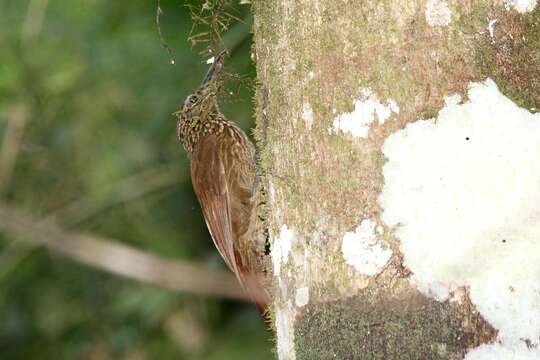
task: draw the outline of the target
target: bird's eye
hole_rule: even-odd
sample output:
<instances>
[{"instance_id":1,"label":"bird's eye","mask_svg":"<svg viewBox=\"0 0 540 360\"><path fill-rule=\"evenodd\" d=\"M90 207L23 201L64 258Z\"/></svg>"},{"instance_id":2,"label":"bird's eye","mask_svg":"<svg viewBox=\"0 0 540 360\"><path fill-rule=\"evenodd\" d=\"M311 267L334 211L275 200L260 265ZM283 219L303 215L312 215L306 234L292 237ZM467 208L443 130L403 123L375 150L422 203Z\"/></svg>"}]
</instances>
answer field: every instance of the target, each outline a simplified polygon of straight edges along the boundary
<instances>
[{"instance_id":1,"label":"bird's eye","mask_svg":"<svg viewBox=\"0 0 540 360\"><path fill-rule=\"evenodd\" d=\"M199 101L199 100L198 96L194 95L190 95L185 101L183 106L184 106L189 109L195 106Z\"/></svg>"}]
</instances>

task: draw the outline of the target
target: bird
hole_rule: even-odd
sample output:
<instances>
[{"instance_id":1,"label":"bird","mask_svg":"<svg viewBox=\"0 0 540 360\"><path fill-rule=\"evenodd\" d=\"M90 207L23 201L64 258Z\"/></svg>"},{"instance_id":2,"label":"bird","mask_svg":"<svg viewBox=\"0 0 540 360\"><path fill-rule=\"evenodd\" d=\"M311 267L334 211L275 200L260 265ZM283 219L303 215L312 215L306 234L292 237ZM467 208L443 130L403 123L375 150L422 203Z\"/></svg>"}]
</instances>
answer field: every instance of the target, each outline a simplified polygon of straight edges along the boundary
<instances>
[{"instance_id":1,"label":"bird","mask_svg":"<svg viewBox=\"0 0 540 360\"><path fill-rule=\"evenodd\" d=\"M270 298L264 284L264 258L265 244L260 235L260 219L257 213L257 208L260 204L261 187L257 177L256 148L242 129L228 119L220 112L217 99L221 83L220 75L227 52L225 50L216 55L199 88L187 97L176 114L177 126L177 136L190 160L191 177L193 188L202 210L206 224L216 248L227 265L234 274L243 288L247 292L262 314L266 311Z\"/></svg>"}]
</instances>

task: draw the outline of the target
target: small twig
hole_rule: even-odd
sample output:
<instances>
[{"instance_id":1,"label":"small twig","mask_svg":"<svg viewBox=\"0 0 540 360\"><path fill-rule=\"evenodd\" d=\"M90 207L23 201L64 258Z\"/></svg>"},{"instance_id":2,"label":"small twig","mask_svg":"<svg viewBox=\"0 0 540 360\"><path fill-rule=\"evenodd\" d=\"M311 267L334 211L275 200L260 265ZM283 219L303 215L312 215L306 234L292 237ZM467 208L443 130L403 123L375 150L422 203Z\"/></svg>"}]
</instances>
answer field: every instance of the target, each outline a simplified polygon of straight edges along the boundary
<instances>
[{"instance_id":1,"label":"small twig","mask_svg":"<svg viewBox=\"0 0 540 360\"><path fill-rule=\"evenodd\" d=\"M156 24L161 44L167 53L170 59L170 64L173 65L175 64L175 60L173 55L172 50L165 41L164 37L161 30L160 20L160 16L164 13L163 12L160 5L160 0L157 0L156 19Z\"/></svg>"},{"instance_id":2,"label":"small twig","mask_svg":"<svg viewBox=\"0 0 540 360\"><path fill-rule=\"evenodd\" d=\"M206 46L201 53L204 57L217 53L220 49L225 48L222 37L222 34L228 30L233 21L242 21L230 12L235 10L230 0L207 0L199 5L186 4L190 12L193 22L188 39L192 46L198 45L200 43L206 43ZM201 27L201 32L198 31Z\"/></svg>"},{"instance_id":3,"label":"small twig","mask_svg":"<svg viewBox=\"0 0 540 360\"><path fill-rule=\"evenodd\" d=\"M51 223L45 223L9 206L0 204L0 228L17 240L36 245L40 245L71 259L90 266L149 284L177 291L242 300L247 300L247 296L240 287L236 279L232 274L212 269L199 264L171 260L162 258L150 253L139 250L112 240L63 230Z\"/></svg>"}]
</instances>

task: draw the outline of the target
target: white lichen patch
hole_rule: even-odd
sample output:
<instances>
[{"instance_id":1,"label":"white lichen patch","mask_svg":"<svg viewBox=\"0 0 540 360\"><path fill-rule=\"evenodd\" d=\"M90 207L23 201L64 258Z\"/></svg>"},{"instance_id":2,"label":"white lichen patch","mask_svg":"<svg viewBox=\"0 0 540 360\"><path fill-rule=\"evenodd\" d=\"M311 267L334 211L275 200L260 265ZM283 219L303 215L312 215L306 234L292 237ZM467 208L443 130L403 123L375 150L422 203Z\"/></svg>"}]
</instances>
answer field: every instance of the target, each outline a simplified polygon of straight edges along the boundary
<instances>
[{"instance_id":1,"label":"white lichen patch","mask_svg":"<svg viewBox=\"0 0 540 360\"><path fill-rule=\"evenodd\" d=\"M301 287L297 289L295 297L295 303L297 307L302 307L308 304L309 302L309 288L307 287Z\"/></svg>"},{"instance_id":2,"label":"white lichen patch","mask_svg":"<svg viewBox=\"0 0 540 360\"><path fill-rule=\"evenodd\" d=\"M540 115L519 107L500 92L494 82L489 79L484 82L470 84L467 102L460 104L457 97L448 98L445 106L435 119L417 121L390 136L382 148L388 160L383 169L385 183L379 202L383 210L382 219L390 227L395 227L395 232L400 241L405 263L414 272L414 280L421 292L442 301L448 298L451 290L461 286L469 288L471 300L484 318L496 329L503 345L525 339L538 344L540 336Z\"/></svg>"},{"instance_id":3,"label":"white lichen patch","mask_svg":"<svg viewBox=\"0 0 540 360\"><path fill-rule=\"evenodd\" d=\"M309 103L307 103L307 102L303 104L302 111L302 118L304 121L308 130L311 130L313 123L313 111Z\"/></svg>"},{"instance_id":4,"label":"white lichen patch","mask_svg":"<svg viewBox=\"0 0 540 360\"><path fill-rule=\"evenodd\" d=\"M277 344L277 351L278 359L288 359L293 360L295 359L294 344L294 334L293 321L295 317L295 310L291 303L287 303L285 306L275 305L275 320Z\"/></svg>"},{"instance_id":5,"label":"white lichen patch","mask_svg":"<svg viewBox=\"0 0 540 360\"><path fill-rule=\"evenodd\" d=\"M333 126L329 133L336 133L340 131L349 133L356 137L366 138L368 134L371 123L377 118L379 124L383 124L393 113L399 114L399 108L396 102L390 98L384 105L370 89L363 89L362 94L363 100L356 100L354 103L354 109L352 112L342 114L333 121Z\"/></svg>"},{"instance_id":6,"label":"white lichen patch","mask_svg":"<svg viewBox=\"0 0 540 360\"><path fill-rule=\"evenodd\" d=\"M491 344L483 344L469 352L465 357L464 360L536 360L540 359L540 349L534 348L529 349L524 343L516 343L511 345Z\"/></svg>"},{"instance_id":7,"label":"white lichen patch","mask_svg":"<svg viewBox=\"0 0 540 360\"><path fill-rule=\"evenodd\" d=\"M439 0L428 0L426 4L425 16L427 23L431 26L446 26L450 24L452 16L452 13L448 5L447 1Z\"/></svg>"},{"instance_id":8,"label":"white lichen patch","mask_svg":"<svg viewBox=\"0 0 540 360\"><path fill-rule=\"evenodd\" d=\"M370 276L375 275L381 270L391 257L392 251L383 247L382 243L378 240L375 232L376 224L370 220L363 220L360 225L356 228L355 232L346 232L343 237L341 249L344 260L362 274Z\"/></svg>"},{"instance_id":9,"label":"white lichen patch","mask_svg":"<svg viewBox=\"0 0 540 360\"><path fill-rule=\"evenodd\" d=\"M271 253L272 262L273 266L273 272L276 277L280 275L282 265L288 261L290 250L291 252L292 243L294 236L294 230L288 229L286 225L282 225L279 237L274 240L272 244Z\"/></svg>"},{"instance_id":10,"label":"white lichen patch","mask_svg":"<svg viewBox=\"0 0 540 360\"><path fill-rule=\"evenodd\" d=\"M537 4L537 0L505 0L505 6L507 10L511 8L514 8L517 12L522 13L530 12L533 11Z\"/></svg>"}]
</instances>

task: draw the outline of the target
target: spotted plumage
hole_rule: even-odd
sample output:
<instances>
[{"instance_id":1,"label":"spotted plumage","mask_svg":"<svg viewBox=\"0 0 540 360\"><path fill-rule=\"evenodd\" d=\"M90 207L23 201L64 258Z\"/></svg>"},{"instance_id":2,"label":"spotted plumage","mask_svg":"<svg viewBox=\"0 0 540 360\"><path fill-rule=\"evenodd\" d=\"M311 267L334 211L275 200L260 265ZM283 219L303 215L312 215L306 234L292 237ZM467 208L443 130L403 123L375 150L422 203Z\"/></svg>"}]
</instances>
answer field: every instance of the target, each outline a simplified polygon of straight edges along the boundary
<instances>
[{"instance_id":1,"label":"spotted plumage","mask_svg":"<svg viewBox=\"0 0 540 360\"><path fill-rule=\"evenodd\" d=\"M197 91L186 98L177 116L177 135L191 161L191 176L194 189L202 209L208 229L219 252L228 266L234 273L244 288L262 310L268 302L268 296L262 285L262 265L260 259L265 250L256 239L255 229L257 221L255 210L257 203L255 148L244 132L232 122L227 120L219 111L216 96L219 86L218 75L225 55L223 51L216 58L209 70L201 86Z\"/></svg>"}]
</instances>

